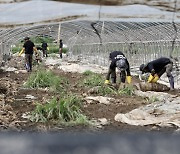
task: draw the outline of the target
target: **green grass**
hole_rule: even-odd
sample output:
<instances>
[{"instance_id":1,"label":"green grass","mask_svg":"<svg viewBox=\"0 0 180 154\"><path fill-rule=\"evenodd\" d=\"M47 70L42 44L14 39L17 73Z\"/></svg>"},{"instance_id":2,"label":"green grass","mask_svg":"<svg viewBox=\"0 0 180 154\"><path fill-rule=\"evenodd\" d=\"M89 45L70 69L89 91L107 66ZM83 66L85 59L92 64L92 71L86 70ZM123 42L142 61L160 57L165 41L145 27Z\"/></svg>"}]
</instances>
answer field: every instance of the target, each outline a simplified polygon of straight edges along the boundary
<instances>
[{"instance_id":1,"label":"green grass","mask_svg":"<svg viewBox=\"0 0 180 154\"><path fill-rule=\"evenodd\" d=\"M59 47L57 46L49 46L49 49L48 54L55 53L59 53ZM67 48L63 48L62 51L62 53L67 53L68 51L68 49Z\"/></svg>"},{"instance_id":2,"label":"green grass","mask_svg":"<svg viewBox=\"0 0 180 154\"><path fill-rule=\"evenodd\" d=\"M48 54L57 53L59 53L59 47L57 45L53 44L48 44L49 48ZM19 47L12 47L12 52L13 54L19 52L20 52L23 47L23 44L19 46L18 44ZM63 53L67 53L68 52L68 48L63 48L62 51ZM36 47L39 46L41 47L41 44L37 44L39 45L36 45Z\"/></svg>"},{"instance_id":3,"label":"green grass","mask_svg":"<svg viewBox=\"0 0 180 154\"><path fill-rule=\"evenodd\" d=\"M87 71L83 72L84 77L85 76L89 76L95 74L91 71L89 70L85 70Z\"/></svg>"},{"instance_id":4,"label":"green grass","mask_svg":"<svg viewBox=\"0 0 180 154\"><path fill-rule=\"evenodd\" d=\"M50 90L58 92L63 92L64 88L63 85L67 85L68 83L66 79L55 75L54 73L53 75L53 72L41 69L40 69L36 72L31 74L26 82L24 86L27 88L44 88L48 87Z\"/></svg>"},{"instance_id":5,"label":"green grass","mask_svg":"<svg viewBox=\"0 0 180 154\"><path fill-rule=\"evenodd\" d=\"M118 90L118 94L123 95L133 96L134 94L134 90L133 86L129 85L126 85L128 86L124 86L126 87Z\"/></svg>"},{"instance_id":6,"label":"green grass","mask_svg":"<svg viewBox=\"0 0 180 154\"><path fill-rule=\"evenodd\" d=\"M117 90L115 88L111 87L110 87L107 85L102 85L104 86L100 86L98 89L98 94L105 96L111 94L117 95Z\"/></svg>"},{"instance_id":7,"label":"green grass","mask_svg":"<svg viewBox=\"0 0 180 154\"><path fill-rule=\"evenodd\" d=\"M99 74L94 73L90 71L87 71L83 74L86 76L82 82L83 86L90 87L91 88L96 86L100 86L104 85L104 81L103 77Z\"/></svg>"},{"instance_id":8,"label":"green grass","mask_svg":"<svg viewBox=\"0 0 180 154\"><path fill-rule=\"evenodd\" d=\"M53 38L46 36L42 37L44 36L38 36L30 38L31 41L35 43L43 43L41 42L52 43L53 42Z\"/></svg>"},{"instance_id":9,"label":"green grass","mask_svg":"<svg viewBox=\"0 0 180 154\"><path fill-rule=\"evenodd\" d=\"M146 98L146 101L150 103L153 103L159 101L159 99L157 97L154 96Z\"/></svg>"},{"instance_id":10,"label":"green grass","mask_svg":"<svg viewBox=\"0 0 180 154\"><path fill-rule=\"evenodd\" d=\"M68 95L66 96L65 96L60 99L57 97L54 98L44 104L37 103L35 110L32 112L30 120L36 122L45 122L54 121L62 123L78 124L82 124L86 125L90 123L89 122L86 116L82 114L81 108L82 106L82 99L74 95Z\"/></svg>"},{"instance_id":11,"label":"green grass","mask_svg":"<svg viewBox=\"0 0 180 154\"><path fill-rule=\"evenodd\" d=\"M21 51L23 47L13 47L12 50L13 55L14 54Z\"/></svg>"},{"instance_id":12,"label":"green grass","mask_svg":"<svg viewBox=\"0 0 180 154\"><path fill-rule=\"evenodd\" d=\"M134 91L133 87L129 86L119 90L118 92L113 86L105 85L104 82L104 77L103 79L102 75L95 73L92 72L88 70L83 73L83 74L85 77L83 81L83 82L80 83L80 85L90 88L97 87L96 92L96 94L102 95L103 96L111 94L116 95L127 95L132 96L134 92Z\"/></svg>"}]
</instances>

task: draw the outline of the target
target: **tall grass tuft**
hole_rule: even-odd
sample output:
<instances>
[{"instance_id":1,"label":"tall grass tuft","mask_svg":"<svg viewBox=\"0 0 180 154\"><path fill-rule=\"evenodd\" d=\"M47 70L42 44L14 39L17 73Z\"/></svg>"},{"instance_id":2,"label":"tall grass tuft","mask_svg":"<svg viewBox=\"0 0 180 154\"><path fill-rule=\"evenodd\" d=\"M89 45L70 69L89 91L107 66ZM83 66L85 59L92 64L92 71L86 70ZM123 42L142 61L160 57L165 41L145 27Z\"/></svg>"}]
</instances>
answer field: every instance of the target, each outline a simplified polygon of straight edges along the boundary
<instances>
[{"instance_id":1,"label":"tall grass tuft","mask_svg":"<svg viewBox=\"0 0 180 154\"><path fill-rule=\"evenodd\" d=\"M76 96L72 95L68 95L70 96L65 96L61 99L58 99L57 97L50 100L50 101L43 105L38 103L36 106L35 110L32 112L30 120L37 122L45 122L53 120L54 121L59 121L63 123L65 122L66 123L83 124L87 124L90 122L86 119L88 118L84 115L83 115L81 110L82 104L81 105L82 100Z\"/></svg>"},{"instance_id":2,"label":"tall grass tuft","mask_svg":"<svg viewBox=\"0 0 180 154\"><path fill-rule=\"evenodd\" d=\"M66 81L65 79L60 77L53 74L53 72L44 70L42 69L43 70L39 70L36 72L31 74L28 79L24 86L27 88L47 88L45 87L51 88L49 89L53 91L57 91L61 92L63 89L63 88L62 84L67 83L67 79Z\"/></svg>"}]
</instances>

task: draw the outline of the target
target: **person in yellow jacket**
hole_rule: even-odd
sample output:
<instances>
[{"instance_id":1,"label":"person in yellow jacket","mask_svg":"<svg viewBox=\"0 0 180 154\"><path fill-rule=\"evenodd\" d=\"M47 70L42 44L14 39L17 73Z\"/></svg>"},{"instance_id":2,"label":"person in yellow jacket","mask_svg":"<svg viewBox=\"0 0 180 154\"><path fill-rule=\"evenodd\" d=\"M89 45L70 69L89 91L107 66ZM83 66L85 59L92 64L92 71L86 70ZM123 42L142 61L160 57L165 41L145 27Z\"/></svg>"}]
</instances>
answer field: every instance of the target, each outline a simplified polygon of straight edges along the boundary
<instances>
[{"instance_id":1,"label":"person in yellow jacket","mask_svg":"<svg viewBox=\"0 0 180 154\"><path fill-rule=\"evenodd\" d=\"M108 73L106 77L105 84L109 84L110 82L109 80L111 76L111 79L112 83L116 83L116 68L118 68L120 73L120 78L122 83L125 83L126 80L130 85L132 78L130 72L130 68L129 63L127 59L124 54L120 51L114 51L110 53L109 58L111 61L111 63L109 67Z\"/></svg>"},{"instance_id":2,"label":"person in yellow jacket","mask_svg":"<svg viewBox=\"0 0 180 154\"><path fill-rule=\"evenodd\" d=\"M26 69L28 72L32 71L32 63L33 53L34 51L37 52L37 50L34 44L30 39L29 37L25 37L24 42L25 40L25 42L22 49L19 54L19 56L23 55L21 54L25 52L25 65Z\"/></svg>"},{"instance_id":3,"label":"person in yellow jacket","mask_svg":"<svg viewBox=\"0 0 180 154\"><path fill-rule=\"evenodd\" d=\"M148 64L141 64L140 67L140 71L143 73L141 74L146 73L150 73L149 78L148 76L148 81L146 82L151 83L156 83L162 75L166 72L170 85L170 89L173 90L174 90L174 78L171 72L172 72L173 66L173 62L170 58L164 57L162 57L157 59L147 63Z\"/></svg>"}]
</instances>

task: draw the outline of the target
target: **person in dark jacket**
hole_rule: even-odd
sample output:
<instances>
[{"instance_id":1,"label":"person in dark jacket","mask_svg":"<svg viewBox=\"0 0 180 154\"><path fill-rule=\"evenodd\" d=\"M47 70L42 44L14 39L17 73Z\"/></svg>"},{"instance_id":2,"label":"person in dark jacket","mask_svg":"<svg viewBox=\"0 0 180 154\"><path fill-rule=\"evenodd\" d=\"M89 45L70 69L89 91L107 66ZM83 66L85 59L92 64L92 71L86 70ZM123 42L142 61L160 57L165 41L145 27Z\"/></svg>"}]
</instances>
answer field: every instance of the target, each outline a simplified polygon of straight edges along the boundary
<instances>
[{"instance_id":1,"label":"person in dark jacket","mask_svg":"<svg viewBox=\"0 0 180 154\"><path fill-rule=\"evenodd\" d=\"M60 39L59 50L60 58L62 58L62 54L63 44L62 39Z\"/></svg>"},{"instance_id":2,"label":"person in dark jacket","mask_svg":"<svg viewBox=\"0 0 180 154\"><path fill-rule=\"evenodd\" d=\"M116 69L117 67L120 71L120 78L122 83L125 83L126 79L128 83L131 83L131 79L130 68L129 63L127 59L124 54L120 51L114 51L110 53L109 58L111 61L111 63L109 67L108 73L106 77L105 84L109 84L109 80L111 76L112 83L116 83Z\"/></svg>"},{"instance_id":3,"label":"person in dark jacket","mask_svg":"<svg viewBox=\"0 0 180 154\"><path fill-rule=\"evenodd\" d=\"M153 83L157 82L160 77L166 72L170 85L170 89L173 90L174 88L174 78L171 72L172 72L173 67L173 63L171 59L170 58L162 57L157 59L147 63L148 64L141 64L140 67L140 71L143 73L152 73L149 76L148 81L149 83Z\"/></svg>"},{"instance_id":4,"label":"person in dark jacket","mask_svg":"<svg viewBox=\"0 0 180 154\"><path fill-rule=\"evenodd\" d=\"M48 44L46 42L42 42L41 48L42 46L43 57L48 57L47 51L48 49Z\"/></svg>"},{"instance_id":5,"label":"person in dark jacket","mask_svg":"<svg viewBox=\"0 0 180 154\"><path fill-rule=\"evenodd\" d=\"M23 46L23 48L19 54L20 57L22 53L25 52L25 65L28 72L31 71L32 71L32 67L33 53L34 51L37 52L37 50L34 44L30 39L29 37L25 37L25 42Z\"/></svg>"}]
</instances>

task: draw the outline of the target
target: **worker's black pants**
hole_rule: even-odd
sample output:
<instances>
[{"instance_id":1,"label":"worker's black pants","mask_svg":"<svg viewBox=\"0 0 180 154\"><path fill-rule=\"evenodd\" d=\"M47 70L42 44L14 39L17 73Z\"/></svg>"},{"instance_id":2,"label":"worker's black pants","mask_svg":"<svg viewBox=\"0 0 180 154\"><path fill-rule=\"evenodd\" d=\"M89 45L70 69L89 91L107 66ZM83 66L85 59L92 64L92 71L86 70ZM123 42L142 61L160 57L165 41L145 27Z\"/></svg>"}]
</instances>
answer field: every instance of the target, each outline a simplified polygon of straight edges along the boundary
<instances>
[{"instance_id":1,"label":"worker's black pants","mask_svg":"<svg viewBox=\"0 0 180 154\"><path fill-rule=\"evenodd\" d=\"M107 73L106 80L110 80L109 79L111 76L112 83L116 83L116 68L112 69L109 68L108 75ZM125 83L126 77L126 72L124 71L120 71L120 79L122 83Z\"/></svg>"},{"instance_id":2,"label":"worker's black pants","mask_svg":"<svg viewBox=\"0 0 180 154\"><path fill-rule=\"evenodd\" d=\"M32 69L32 59L33 55L31 54L25 54L25 63L27 71L31 71Z\"/></svg>"}]
</instances>

